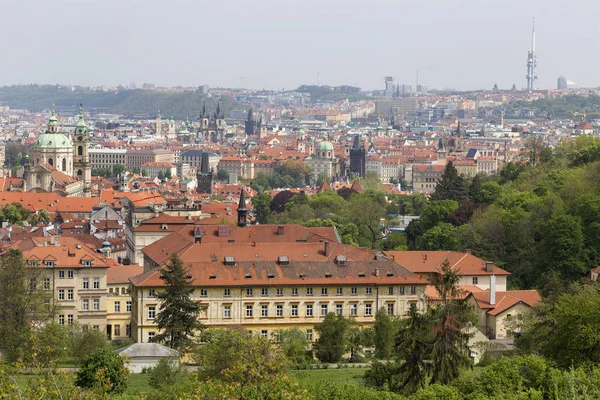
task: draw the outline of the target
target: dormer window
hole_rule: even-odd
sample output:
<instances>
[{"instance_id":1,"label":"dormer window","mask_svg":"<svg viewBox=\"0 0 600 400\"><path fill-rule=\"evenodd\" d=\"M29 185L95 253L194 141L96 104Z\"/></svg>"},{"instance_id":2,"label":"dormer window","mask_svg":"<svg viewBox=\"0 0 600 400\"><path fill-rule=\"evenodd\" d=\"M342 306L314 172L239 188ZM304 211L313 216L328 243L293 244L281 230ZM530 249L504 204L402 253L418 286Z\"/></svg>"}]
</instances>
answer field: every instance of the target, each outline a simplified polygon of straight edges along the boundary
<instances>
[{"instance_id":1,"label":"dormer window","mask_svg":"<svg viewBox=\"0 0 600 400\"><path fill-rule=\"evenodd\" d=\"M93 263L93 261L89 260L82 260L82 265L85 267L91 267Z\"/></svg>"},{"instance_id":2,"label":"dormer window","mask_svg":"<svg viewBox=\"0 0 600 400\"><path fill-rule=\"evenodd\" d=\"M29 266L35 268L37 268L39 265L39 261L29 261Z\"/></svg>"},{"instance_id":3,"label":"dormer window","mask_svg":"<svg viewBox=\"0 0 600 400\"><path fill-rule=\"evenodd\" d=\"M168 230L168 225L166 224L162 224L161 226L161 230Z\"/></svg>"},{"instance_id":4,"label":"dormer window","mask_svg":"<svg viewBox=\"0 0 600 400\"><path fill-rule=\"evenodd\" d=\"M55 261L45 261L44 263L46 267L50 268L54 268L55 266Z\"/></svg>"},{"instance_id":5,"label":"dormer window","mask_svg":"<svg viewBox=\"0 0 600 400\"><path fill-rule=\"evenodd\" d=\"M224 259L224 264L230 266L234 266L235 264L235 258L232 256L226 256Z\"/></svg>"}]
</instances>

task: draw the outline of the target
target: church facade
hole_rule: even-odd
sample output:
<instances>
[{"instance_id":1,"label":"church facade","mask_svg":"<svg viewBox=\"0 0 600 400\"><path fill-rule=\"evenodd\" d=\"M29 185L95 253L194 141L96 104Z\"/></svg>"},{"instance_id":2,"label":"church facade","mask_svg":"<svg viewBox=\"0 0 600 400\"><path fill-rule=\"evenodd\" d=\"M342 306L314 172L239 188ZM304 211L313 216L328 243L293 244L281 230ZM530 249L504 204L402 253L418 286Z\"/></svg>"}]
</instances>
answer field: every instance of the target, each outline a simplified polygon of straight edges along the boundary
<instances>
[{"instance_id":1,"label":"church facade","mask_svg":"<svg viewBox=\"0 0 600 400\"><path fill-rule=\"evenodd\" d=\"M72 138L60 131L58 120L53 109L46 131L40 134L34 143L31 157L26 156L24 162L24 176L23 191L42 193L47 192L57 192L64 196L75 197L91 197L91 166L89 158L89 131L84 119L83 111L80 106L79 118Z\"/></svg>"}]
</instances>

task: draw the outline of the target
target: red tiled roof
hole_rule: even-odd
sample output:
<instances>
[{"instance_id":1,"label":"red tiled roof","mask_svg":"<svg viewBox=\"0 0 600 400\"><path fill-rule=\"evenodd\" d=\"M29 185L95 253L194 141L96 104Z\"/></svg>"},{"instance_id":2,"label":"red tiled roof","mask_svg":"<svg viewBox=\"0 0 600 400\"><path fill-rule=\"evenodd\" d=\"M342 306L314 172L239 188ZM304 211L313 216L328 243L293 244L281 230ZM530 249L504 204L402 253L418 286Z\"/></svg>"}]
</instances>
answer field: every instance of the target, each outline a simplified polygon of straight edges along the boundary
<instances>
[{"instance_id":1,"label":"red tiled roof","mask_svg":"<svg viewBox=\"0 0 600 400\"><path fill-rule=\"evenodd\" d=\"M433 273L438 272L443 261L448 260L453 270L458 270L464 275L510 275L510 273L498 267L494 266L492 272L486 272L486 268L485 261L469 253L458 252L454 251L384 251L385 254L392 257L399 264L411 271L418 274L423 273Z\"/></svg>"},{"instance_id":2,"label":"red tiled roof","mask_svg":"<svg viewBox=\"0 0 600 400\"><path fill-rule=\"evenodd\" d=\"M536 290L520 290L496 292L496 305L489 304L489 298L490 294L489 290L478 292L473 292L472 295L476 302L478 307L481 309L487 310L487 313L494 316L499 314L519 303L523 303L529 306L533 306L542 300L539 294Z\"/></svg>"}]
</instances>

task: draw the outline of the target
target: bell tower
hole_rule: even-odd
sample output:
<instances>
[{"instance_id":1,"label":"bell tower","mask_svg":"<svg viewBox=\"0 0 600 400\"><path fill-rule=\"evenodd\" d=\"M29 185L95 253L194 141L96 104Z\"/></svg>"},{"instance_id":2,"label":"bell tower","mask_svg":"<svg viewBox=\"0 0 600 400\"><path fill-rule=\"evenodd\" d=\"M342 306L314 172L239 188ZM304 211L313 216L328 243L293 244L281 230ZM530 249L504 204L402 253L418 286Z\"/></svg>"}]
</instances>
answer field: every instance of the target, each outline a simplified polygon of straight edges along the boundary
<instances>
[{"instance_id":1,"label":"bell tower","mask_svg":"<svg viewBox=\"0 0 600 400\"><path fill-rule=\"evenodd\" d=\"M74 150L73 163L73 169L76 177L79 181L83 181L84 186L83 193L83 197L91 197L91 167L89 157L89 143L88 128L85 122L82 106L80 104L79 113L79 118L74 132L73 141Z\"/></svg>"}]
</instances>

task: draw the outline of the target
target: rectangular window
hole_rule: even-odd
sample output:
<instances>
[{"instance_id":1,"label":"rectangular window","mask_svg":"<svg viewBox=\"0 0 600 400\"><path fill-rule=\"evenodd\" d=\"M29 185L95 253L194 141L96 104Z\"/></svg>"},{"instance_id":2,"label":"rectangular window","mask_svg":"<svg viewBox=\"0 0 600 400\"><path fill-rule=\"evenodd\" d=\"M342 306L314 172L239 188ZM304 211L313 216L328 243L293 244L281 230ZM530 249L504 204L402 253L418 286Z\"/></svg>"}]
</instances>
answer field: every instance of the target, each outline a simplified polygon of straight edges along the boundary
<instances>
[{"instance_id":1,"label":"rectangular window","mask_svg":"<svg viewBox=\"0 0 600 400\"><path fill-rule=\"evenodd\" d=\"M296 304L292 305L291 306L291 316L294 317L298 317L298 305L294 305Z\"/></svg>"},{"instance_id":2,"label":"rectangular window","mask_svg":"<svg viewBox=\"0 0 600 400\"><path fill-rule=\"evenodd\" d=\"M200 296L203 297L207 297L207 289L203 288L201 289L200 290Z\"/></svg>"},{"instance_id":3,"label":"rectangular window","mask_svg":"<svg viewBox=\"0 0 600 400\"><path fill-rule=\"evenodd\" d=\"M67 317L67 324L72 325L74 321L74 316L73 314L69 314Z\"/></svg>"},{"instance_id":4,"label":"rectangular window","mask_svg":"<svg viewBox=\"0 0 600 400\"><path fill-rule=\"evenodd\" d=\"M156 315L156 307L154 306L150 306L148 309L148 319L152 319L151 320L155 319Z\"/></svg>"},{"instance_id":5,"label":"rectangular window","mask_svg":"<svg viewBox=\"0 0 600 400\"><path fill-rule=\"evenodd\" d=\"M65 323L65 316L63 315L59 315L58 319L58 323L61 325L64 325Z\"/></svg>"},{"instance_id":6,"label":"rectangular window","mask_svg":"<svg viewBox=\"0 0 600 400\"><path fill-rule=\"evenodd\" d=\"M371 316L372 314L372 304L370 303L366 303L365 306L365 316Z\"/></svg>"},{"instance_id":7,"label":"rectangular window","mask_svg":"<svg viewBox=\"0 0 600 400\"><path fill-rule=\"evenodd\" d=\"M413 312L416 308L416 304L415 302L411 302L410 304L410 308Z\"/></svg>"},{"instance_id":8,"label":"rectangular window","mask_svg":"<svg viewBox=\"0 0 600 400\"><path fill-rule=\"evenodd\" d=\"M100 309L100 300L98 299L93 299L93 311L99 311Z\"/></svg>"},{"instance_id":9,"label":"rectangular window","mask_svg":"<svg viewBox=\"0 0 600 400\"><path fill-rule=\"evenodd\" d=\"M44 281L43 286L44 290L50 290L50 278L44 278Z\"/></svg>"},{"instance_id":10,"label":"rectangular window","mask_svg":"<svg viewBox=\"0 0 600 400\"><path fill-rule=\"evenodd\" d=\"M351 316L357 316L358 314L358 304L354 303L355 304L351 304L350 308L350 312Z\"/></svg>"},{"instance_id":11,"label":"rectangular window","mask_svg":"<svg viewBox=\"0 0 600 400\"><path fill-rule=\"evenodd\" d=\"M416 293L416 286L411 286L411 295L417 294Z\"/></svg>"},{"instance_id":12,"label":"rectangular window","mask_svg":"<svg viewBox=\"0 0 600 400\"><path fill-rule=\"evenodd\" d=\"M122 287L121 290L121 295L126 295L127 289L124 287Z\"/></svg>"},{"instance_id":13,"label":"rectangular window","mask_svg":"<svg viewBox=\"0 0 600 400\"><path fill-rule=\"evenodd\" d=\"M388 303L387 306L387 314L391 316L395 315L394 314L394 304L392 303Z\"/></svg>"},{"instance_id":14,"label":"rectangular window","mask_svg":"<svg viewBox=\"0 0 600 400\"><path fill-rule=\"evenodd\" d=\"M388 295L393 295L394 293L394 288L392 287L388 287Z\"/></svg>"},{"instance_id":15,"label":"rectangular window","mask_svg":"<svg viewBox=\"0 0 600 400\"><path fill-rule=\"evenodd\" d=\"M404 295L405 293L405 287L401 286L400 288L399 286L399 293L400 295Z\"/></svg>"},{"instance_id":16,"label":"rectangular window","mask_svg":"<svg viewBox=\"0 0 600 400\"><path fill-rule=\"evenodd\" d=\"M120 336L121 334L120 329L120 325L114 325L114 336Z\"/></svg>"},{"instance_id":17,"label":"rectangular window","mask_svg":"<svg viewBox=\"0 0 600 400\"><path fill-rule=\"evenodd\" d=\"M253 306L251 305L246 305L246 317L252 317L253 315Z\"/></svg>"},{"instance_id":18,"label":"rectangular window","mask_svg":"<svg viewBox=\"0 0 600 400\"><path fill-rule=\"evenodd\" d=\"M65 290L63 289L59 289L58 292L58 296L59 300L65 300Z\"/></svg>"},{"instance_id":19,"label":"rectangular window","mask_svg":"<svg viewBox=\"0 0 600 400\"><path fill-rule=\"evenodd\" d=\"M87 278L83 278L82 284L82 288L85 289L89 289L89 278L85 277Z\"/></svg>"},{"instance_id":20,"label":"rectangular window","mask_svg":"<svg viewBox=\"0 0 600 400\"><path fill-rule=\"evenodd\" d=\"M93 278L93 289L99 289L100 287L100 278L95 277L97 278Z\"/></svg>"},{"instance_id":21,"label":"rectangular window","mask_svg":"<svg viewBox=\"0 0 600 400\"><path fill-rule=\"evenodd\" d=\"M324 303L322 304L321 305L321 316L326 316L328 313L328 304Z\"/></svg>"},{"instance_id":22,"label":"rectangular window","mask_svg":"<svg viewBox=\"0 0 600 400\"><path fill-rule=\"evenodd\" d=\"M230 288L225 288L224 291L224 296L226 297L230 297L231 295L231 293Z\"/></svg>"},{"instance_id":23,"label":"rectangular window","mask_svg":"<svg viewBox=\"0 0 600 400\"><path fill-rule=\"evenodd\" d=\"M472 279L472 283L475 285L479 284L478 283L478 277L473 277Z\"/></svg>"},{"instance_id":24,"label":"rectangular window","mask_svg":"<svg viewBox=\"0 0 600 400\"><path fill-rule=\"evenodd\" d=\"M246 293L247 296L249 297L253 296L253 289L251 288L247 288Z\"/></svg>"},{"instance_id":25,"label":"rectangular window","mask_svg":"<svg viewBox=\"0 0 600 400\"><path fill-rule=\"evenodd\" d=\"M130 324L126 324L126 336L129 337L131 336L131 328Z\"/></svg>"},{"instance_id":26,"label":"rectangular window","mask_svg":"<svg viewBox=\"0 0 600 400\"><path fill-rule=\"evenodd\" d=\"M276 308L276 316L279 317L283 317L283 305L277 305Z\"/></svg>"},{"instance_id":27,"label":"rectangular window","mask_svg":"<svg viewBox=\"0 0 600 400\"><path fill-rule=\"evenodd\" d=\"M343 289L342 287L338 287L336 290L336 295L342 295L343 293Z\"/></svg>"},{"instance_id":28,"label":"rectangular window","mask_svg":"<svg viewBox=\"0 0 600 400\"><path fill-rule=\"evenodd\" d=\"M292 294L293 296L297 296L298 294L298 288L294 287L293 289L292 287Z\"/></svg>"},{"instance_id":29,"label":"rectangular window","mask_svg":"<svg viewBox=\"0 0 600 400\"><path fill-rule=\"evenodd\" d=\"M278 330L273 334L274 341L278 343L281 342L281 332L282 331Z\"/></svg>"},{"instance_id":30,"label":"rectangular window","mask_svg":"<svg viewBox=\"0 0 600 400\"><path fill-rule=\"evenodd\" d=\"M126 310L127 312L131 312L132 310L132 302L130 301L126 301Z\"/></svg>"},{"instance_id":31,"label":"rectangular window","mask_svg":"<svg viewBox=\"0 0 600 400\"><path fill-rule=\"evenodd\" d=\"M306 294L308 295L312 295L313 293L313 289L312 287L308 287L307 289L306 287Z\"/></svg>"},{"instance_id":32,"label":"rectangular window","mask_svg":"<svg viewBox=\"0 0 600 400\"><path fill-rule=\"evenodd\" d=\"M83 299L82 303L82 307L83 311L89 311L89 299Z\"/></svg>"},{"instance_id":33,"label":"rectangular window","mask_svg":"<svg viewBox=\"0 0 600 400\"><path fill-rule=\"evenodd\" d=\"M115 301L114 304L114 312L116 313L120 313L121 308L120 305L120 301Z\"/></svg>"},{"instance_id":34,"label":"rectangular window","mask_svg":"<svg viewBox=\"0 0 600 400\"><path fill-rule=\"evenodd\" d=\"M154 289L149 289L148 296L151 297L156 297L156 290Z\"/></svg>"},{"instance_id":35,"label":"rectangular window","mask_svg":"<svg viewBox=\"0 0 600 400\"><path fill-rule=\"evenodd\" d=\"M68 279L73 279L74 277L74 272L73 270L69 270L68 272L67 270L67 275Z\"/></svg>"},{"instance_id":36,"label":"rectangular window","mask_svg":"<svg viewBox=\"0 0 600 400\"><path fill-rule=\"evenodd\" d=\"M224 305L223 308L223 317L226 318L231 318L231 305Z\"/></svg>"},{"instance_id":37,"label":"rectangular window","mask_svg":"<svg viewBox=\"0 0 600 400\"><path fill-rule=\"evenodd\" d=\"M341 304L336 304L336 314L338 315L342 315L343 311L343 305Z\"/></svg>"},{"instance_id":38,"label":"rectangular window","mask_svg":"<svg viewBox=\"0 0 600 400\"><path fill-rule=\"evenodd\" d=\"M277 288L277 296L283 296L283 288Z\"/></svg>"},{"instance_id":39,"label":"rectangular window","mask_svg":"<svg viewBox=\"0 0 600 400\"><path fill-rule=\"evenodd\" d=\"M308 317L312 317L313 315L313 305L311 304L307 304L306 307L306 316Z\"/></svg>"},{"instance_id":40,"label":"rectangular window","mask_svg":"<svg viewBox=\"0 0 600 400\"><path fill-rule=\"evenodd\" d=\"M328 293L328 288L324 287L323 289L322 287L321 294L323 295L327 295Z\"/></svg>"},{"instance_id":41,"label":"rectangular window","mask_svg":"<svg viewBox=\"0 0 600 400\"><path fill-rule=\"evenodd\" d=\"M261 336L264 338L268 338L268 330L261 330Z\"/></svg>"},{"instance_id":42,"label":"rectangular window","mask_svg":"<svg viewBox=\"0 0 600 400\"><path fill-rule=\"evenodd\" d=\"M73 300L74 298L74 290L72 289L68 289L67 292L67 300Z\"/></svg>"},{"instance_id":43,"label":"rectangular window","mask_svg":"<svg viewBox=\"0 0 600 400\"><path fill-rule=\"evenodd\" d=\"M268 288L262 288L261 291L261 296L268 296Z\"/></svg>"},{"instance_id":44,"label":"rectangular window","mask_svg":"<svg viewBox=\"0 0 600 400\"><path fill-rule=\"evenodd\" d=\"M58 278L60 279L64 279L65 277L65 271L62 270L58 272Z\"/></svg>"},{"instance_id":45,"label":"rectangular window","mask_svg":"<svg viewBox=\"0 0 600 400\"><path fill-rule=\"evenodd\" d=\"M148 332L148 341L151 342L155 336L155 332L153 330L152 332Z\"/></svg>"},{"instance_id":46,"label":"rectangular window","mask_svg":"<svg viewBox=\"0 0 600 400\"><path fill-rule=\"evenodd\" d=\"M311 329L307 329L306 332L306 337L309 342L312 342L313 338L313 330Z\"/></svg>"},{"instance_id":47,"label":"rectangular window","mask_svg":"<svg viewBox=\"0 0 600 400\"><path fill-rule=\"evenodd\" d=\"M366 293L367 295L371 295L372 293L372 287L367 287L366 289Z\"/></svg>"},{"instance_id":48,"label":"rectangular window","mask_svg":"<svg viewBox=\"0 0 600 400\"><path fill-rule=\"evenodd\" d=\"M353 295L357 295L357 289L356 287L352 287L351 290L351 294Z\"/></svg>"},{"instance_id":49,"label":"rectangular window","mask_svg":"<svg viewBox=\"0 0 600 400\"><path fill-rule=\"evenodd\" d=\"M268 305L261 305L261 317L268 317Z\"/></svg>"}]
</instances>

